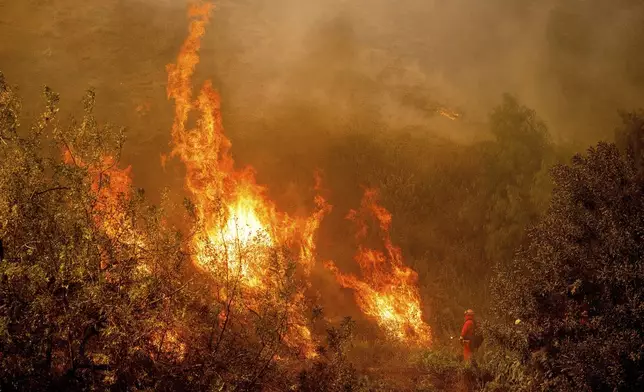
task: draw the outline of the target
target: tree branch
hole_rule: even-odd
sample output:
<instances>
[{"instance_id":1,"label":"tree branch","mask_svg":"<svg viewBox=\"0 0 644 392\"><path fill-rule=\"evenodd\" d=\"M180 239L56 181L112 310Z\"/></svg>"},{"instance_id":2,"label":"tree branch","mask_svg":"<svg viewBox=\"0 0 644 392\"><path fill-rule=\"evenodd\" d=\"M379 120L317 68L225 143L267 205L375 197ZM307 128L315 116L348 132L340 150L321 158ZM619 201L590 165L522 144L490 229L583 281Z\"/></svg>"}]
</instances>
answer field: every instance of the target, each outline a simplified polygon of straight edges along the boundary
<instances>
[{"instance_id":1,"label":"tree branch","mask_svg":"<svg viewBox=\"0 0 644 392\"><path fill-rule=\"evenodd\" d=\"M148 306L155 304L160 301L167 298L170 298L184 289L194 280L194 279L195 278L191 279L182 286L174 291L168 295L164 295L159 298L148 303Z\"/></svg>"},{"instance_id":2,"label":"tree branch","mask_svg":"<svg viewBox=\"0 0 644 392\"><path fill-rule=\"evenodd\" d=\"M49 192L60 190L69 190L72 188L64 186L60 186L58 187L51 188L43 191L33 193L30 198L30 202L35 197L45 194Z\"/></svg>"}]
</instances>

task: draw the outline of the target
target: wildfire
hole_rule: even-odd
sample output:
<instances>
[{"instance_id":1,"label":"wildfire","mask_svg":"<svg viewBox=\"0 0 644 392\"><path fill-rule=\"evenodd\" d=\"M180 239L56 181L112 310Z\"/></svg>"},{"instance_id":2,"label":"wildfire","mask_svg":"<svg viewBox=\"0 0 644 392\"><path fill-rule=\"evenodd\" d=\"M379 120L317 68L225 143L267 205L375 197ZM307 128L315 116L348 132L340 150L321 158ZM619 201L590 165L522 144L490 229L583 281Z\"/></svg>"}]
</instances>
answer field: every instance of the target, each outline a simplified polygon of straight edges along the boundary
<instances>
[{"instance_id":1,"label":"wildfire","mask_svg":"<svg viewBox=\"0 0 644 392\"><path fill-rule=\"evenodd\" d=\"M186 167L185 185L193 200L197 226L191 241L196 265L211 274L220 287L218 300L231 302L238 291L243 293L243 308L257 316L268 306L281 303L287 314L286 332L283 340L289 347L299 349L308 358L315 356L313 338L306 322L303 288L296 289L284 299L281 280L290 275L290 261L280 250L287 249L298 255L299 269L306 281L316 261L316 234L323 218L332 208L320 194L320 179L316 176L316 209L310 217L294 218L278 211L274 203L267 197L265 188L256 183L254 170L250 167L236 170L231 152L232 144L224 133L220 98L210 81L206 81L194 99L192 88L192 78L198 63L201 40L213 10L212 4L204 2L191 6L189 32L175 63L167 66L168 77L167 96L176 103L172 130L172 157L178 157ZM363 279L343 274L330 262L325 265L335 273L339 284L355 290L357 303L367 316L374 318L388 334L401 341L425 347L431 345L431 329L423 321L416 273L404 265L400 249L392 244L389 234L391 216L387 210L377 204L375 191L366 191L359 213L353 210L348 217L360 225L358 239L366 239L367 226L361 215L368 214L378 221L385 252L360 246L356 259L362 270ZM219 315L226 321L230 315L229 310ZM162 156L162 165L166 165L166 158Z\"/></svg>"},{"instance_id":2,"label":"wildfire","mask_svg":"<svg viewBox=\"0 0 644 392\"><path fill-rule=\"evenodd\" d=\"M321 197L316 198L317 211L308 219L295 219L277 211L276 207L266 196L265 188L256 183L253 169L249 167L239 170L235 169L231 151L231 141L225 136L221 115L220 98L209 80L205 82L196 99L193 99L192 78L198 63L201 40L213 10L212 3L200 3L191 6L189 13L190 19L189 34L180 51L176 63L167 66L168 78L167 97L175 102L175 114L172 129L172 157L179 157L186 167L186 186L194 202L196 217L199 225L192 244L196 252L195 263L218 278L228 282L238 282L241 289L246 291L245 299L270 295L276 296L279 276L275 276L276 264L285 264L284 260L275 257L275 248L299 249L302 268L307 275L314 261L314 238L320 221L330 208ZM289 315L292 326L285 341L304 342L308 356L312 355L312 345L310 332L305 324L300 305L304 298L300 293L291 299L294 303ZM195 110L199 114L193 126L189 126L190 114ZM223 293L222 298L233 294Z\"/></svg>"},{"instance_id":3,"label":"wildfire","mask_svg":"<svg viewBox=\"0 0 644 392\"><path fill-rule=\"evenodd\" d=\"M366 315L375 319L380 326L391 336L399 340L421 346L429 346L432 340L431 329L422 319L421 302L417 282L417 273L404 265L400 249L392 244L389 234L391 215L386 209L377 204L375 190L366 190L363 198L360 211L351 211L347 218L359 225L357 237L360 241L366 238L368 228L364 219L365 214L372 216L377 220L385 252L367 248L360 245L355 259L362 271L363 280L351 275L342 274L332 262L327 262L325 266L334 273L338 282L343 286L355 290L356 302Z\"/></svg>"},{"instance_id":4,"label":"wildfire","mask_svg":"<svg viewBox=\"0 0 644 392\"><path fill-rule=\"evenodd\" d=\"M231 145L223 130L220 108L220 99L209 80L204 84L197 99L193 103L191 81L199 57L200 41L213 8L211 3L190 6L189 15L193 18L189 28L189 35L181 50L176 64L168 65L168 98L175 100L175 117L172 129L173 147L172 156L178 156L186 165L186 186L194 198L197 215L203 231L195 238L195 246L198 251L197 263L205 268L218 267L210 264L226 259L228 270L239 272L246 285L257 286L261 280L262 267L245 263L240 250L252 244L257 249L272 246L276 234L269 225L276 216L273 206L266 202L263 195L264 189L255 184L252 168L236 171L230 151ZM201 113L194 129L187 128L189 114L196 109Z\"/></svg>"}]
</instances>

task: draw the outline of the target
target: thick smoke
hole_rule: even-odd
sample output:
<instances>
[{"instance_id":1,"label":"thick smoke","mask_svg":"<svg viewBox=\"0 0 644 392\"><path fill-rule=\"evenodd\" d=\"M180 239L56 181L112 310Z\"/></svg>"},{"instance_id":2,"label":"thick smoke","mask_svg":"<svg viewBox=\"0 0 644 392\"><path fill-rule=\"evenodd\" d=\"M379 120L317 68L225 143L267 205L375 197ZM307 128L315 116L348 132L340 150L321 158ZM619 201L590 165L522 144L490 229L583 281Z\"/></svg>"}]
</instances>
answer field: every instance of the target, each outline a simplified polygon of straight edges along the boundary
<instances>
[{"instance_id":1,"label":"thick smoke","mask_svg":"<svg viewBox=\"0 0 644 392\"><path fill-rule=\"evenodd\" d=\"M337 137L350 133L389 132L415 132L466 143L485 138L487 114L505 92L513 93L545 119L555 137L585 144L611 136L618 110L640 107L644 92L644 3L634 0L573 0L569 1L459 0L446 1L414 0L309 0L221 0L205 37L198 77L213 79L223 98L225 125L238 163L257 166L260 181L271 184L285 203L301 209L301 187L310 184L313 171ZM159 154L167 152L172 110L165 93L165 65L173 61L186 32L186 0L56 0L0 1L0 70L22 90L28 112L37 109L33 103L45 83L62 94L64 113L77 109L84 90L92 86L98 93L98 113L102 118L131 128L126 158L134 165L135 182L153 192L161 186L182 184L180 178L170 185L161 173ZM455 122L437 113L443 107L461 114Z\"/></svg>"},{"instance_id":2,"label":"thick smoke","mask_svg":"<svg viewBox=\"0 0 644 392\"><path fill-rule=\"evenodd\" d=\"M505 92L513 93L546 120L557 140L566 139L585 144L610 136L619 110L640 107L644 92L644 4L635 0L514 1L510 0L395 1L389 0L251 0L243 1L221 0L205 38L198 75L201 79L212 78L223 97L225 124L238 163L258 166L260 181L270 184L292 209L301 208L301 187L311 182L312 173L336 138L351 133L388 132L414 132L466 143L485 138L487 114ZM43 85L47 84L63 95L63 113L77 109L84 90L92 86L98 93L98 113L102 118L131 128L126 158L133 164L136 184L154 191L162 186L182 184L179 178L169 185L165 179L181 176L161 175L160 154L168 151L172 108L165 93L165 65L173 61L186 32L186 0L118 0L103 1L57 0L0 1L0 70L22 90L28 112L38 109L33 104ZM438 114L442 107L461 114L455 122Z\"/></svg>"},{"instance_id":3,"label":"thick smoke","mask_svg":"<svg viewBox=\"0 0 644 392\"><path fill-rule=\"evenodd\" d=\"M408 127L423 128L464 143L481 134L480 125L503 92L514 93L547 120L553 131L567 138L592 139L605 135L588 125L613 126L617 110L640 105L644 83L644 56L640 50L644 45L644 4L631 0L521 1L502 0L406 1L377 0L273 1L222 1L218 2L218 9L205 43L201 75L214 78L223 94L232 134L252 136L262 124L310 135L322 129L338 133L375 123L392 130ZM0 67L30 98L46 83L62 93L65 102L77 101L85 88L96 87L104 115L116 114L132 129L133 143L160 144L167 138L168 108L164 92L165 64L171 61L186 30L185 11L187 0L59 1L28 0L0 2L0 60ZM461 121L453 122L435 115L436 106L452 107L462 114Z\"/></svg>"}]
</instances>

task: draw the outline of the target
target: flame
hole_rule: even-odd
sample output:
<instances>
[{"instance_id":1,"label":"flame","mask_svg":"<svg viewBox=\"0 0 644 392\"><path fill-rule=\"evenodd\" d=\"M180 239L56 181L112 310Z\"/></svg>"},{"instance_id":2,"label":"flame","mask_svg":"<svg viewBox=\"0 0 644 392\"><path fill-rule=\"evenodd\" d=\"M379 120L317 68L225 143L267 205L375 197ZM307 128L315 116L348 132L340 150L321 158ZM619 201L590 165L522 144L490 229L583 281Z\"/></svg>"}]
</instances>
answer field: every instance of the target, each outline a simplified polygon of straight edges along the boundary
<instances>
[{"instance_id":1,"label":"flame","mask_svg":"<svg viewBox=\"0 0 644 392\"><path fill-rule=\"evenodd\" d=\"M63 152L63 162L87 168L91 179L91 190L96 198L92 210L92 215L96 226L101 228L110 238L126 243L133 244L139 240L134 236L131 223L127 218L124 203L131 198L131 165L123 169L118 168L116 160L111 156L104 156L98 165L86 165L79 156L74 156L70 149L66 148Z\"/></svg>"},{"instance_id":2,"label":"flame","mask_svg":"<svg viewBox=\"0 0 644 392\"><path fill-rule=\"evenodd\" d=\"M316 211L304 222L304 226L302 234L302 246L300 254L307 275L310 274L311 270L315 263L315 254L316 246L315 242L316 238L316 234L324 217L330 213L333 207L320 195L322 179L320 173L316 173L315 178L315 189L318 194L314 200L316 207Z\"/></svg>"},{"instance_id":3,"label":"flame","mask_svg":"<svg viewBox=\"0 0 644 392\"><path fill-rule=\"evenodd\" d=\"M199 2L189 8L189 32L175 63L167 66L168 79L167 97L175 103L170 157L178 157L186 167L185 186L192 197L197 225L191 240L196 265L224 284L218 292L223 300L235 294L227 289L229 282L235 282L234 287L244 291L244 307L260 309L264 300L280 304L280 276L275 267L286 269L287 261L274 250L284 248L294 250L299 254L299 266L305 279L309 276L316 262L316 236L322 220L331 210L331 206L320 194L320 178L316 176L315 211L307 218L294 218L278 211L274 203L267 197L265 188L256 183L253 167L236 169L231 152L232 142L225 136L221 112L221 100L210 81L206 81L194 99L191 82L199 59L200 44L214 7L211 3ZM357 238L364 241L369 229L362 215L371 215L378 221L384 252L360 245L355 259L362 271L363 279L341 273L333 263L329 262L324 265L333 272L341 286L354 289L357 303L366 315L373 318L391 336L401 341L425 347L432 343L431 329L422 319L421 304L416 272L404 265L400 249L392 244L389 234L392 214L376 203L376 191L366 190L360 211L351 211L348 218L358 224ZM91 188L97 198L94 208L96 224L111 238L134 244L140 243L131 223L127 221L123 201L130 199L131 167L118 169L113 158L108 156L96 167L87 167L92 177ZM284 342L308 358L316 357L314 340L305 316L304 289L300 289L285 300L288 322ZM162 352L174 354L180 360L185 354L185 346L175 332L152 337ZM66 162L85 167L83 163L68 150L64 154ZM227 311L220 314L220 322L231 315ZM165 169L167 157L162 155L161 162ZM194 112L197 116L192 126L190 116Z\"/></svg>"},{"instance_id":4,"label":"flame","mask_svg":"<svg viewBox=\"0 0 644 392\"><path fill-rule=\"evenodd\" d=\"M432 340L431 329L422 319L421 303L416 273L404 264L400 249L392 244L389 233L391 214L376 202L377 193L373 190L366 190L361 205L360 211L351 211L347 217L358 225L357 239L362 240L366 238L368 228L362 216L371 215L377 220L385 250L384 252L359 246L355 259L361 269L363 280L352 275L342 274L332 262L328 262L324 265L334 273L338 282L344 287L354 289L357 304L366 315L372 318L391 336L401 341L425 347L430 346Z\"/></svg>"},{"instance_id":5,"label":"flame","mask_svg":"<svg viewBox=\"0 0 644 392\"><path fill-rule=\"evenodd\" d=\"M180 50L176 63L167 66L168 79L167 96L176 103L172 130L172 157L177 157L184 163L186 170L185 185L193 199L198 226L192 242L196 255L194 259L196 265L220 279L237 282L246 293L245 299L254 295L258 298L268 295L277 296L276 277L273 270L275 248L299 248L301 267L307 276L314 262L315 236L321 220L331 207L319 195L315 200L317 209L311 217L295 219L277 211L275 205L266 196L266 189L256 183L254 170L250 167L236 170L231 152L232 143L225 135L222 120L220 98L209 80L204 83L196 99L193 99L192 80L199 57L201 40L213 10L213 4L201 2L191 6L189 11L190 23L188 36ZM300 292L292 300L294 304L289 310L290 328L285 341L304 346L309 356L313 352L312 338L305 321L302 308L303 296ZM193 127L189 126L191 112L199 113ZM224 292L219 296L224 298L228 295Z\"/></svg>"},{"instance_id":6,"label":"flame","mask_svg":"<svg viewBox=\"0 0 644 392\"><path fill-rule=\"evenodd\" d=\"M73 165L87 169L91 182L90 189L95 198L89 212L94 222L95 227L102 231L109 239L115 243L142 248L146 247L141 234L135 230L133 223L128 217L125 204L131 199L131 165L123 169L118 168L116 160L111 156L107 155L103 157L99 163L91 165L85 164L80 157L73 154L70 147L66 147L63 151L63 162L68 165ZM100 255L100 268L105 271L111 263L109 254L102 245L99 245ZM149 266L144 263L139 263L136 267L136 272L147 276L151 271ZM110 271L106 271L106 279L111 279Z\"/></svg>"},{"instance_id":7,"label":"flame","mask_svg":"<svg viewBox=\"0 0 644 392\"><path fill-rule=\"evenodd\" d=\"M295 324L290 326L287 333L284 338L287 345L298 350L298 355L295 357L303 357L307 359L312 359L318 357L318 355L310 329L306 326L301 324Z\"/></svg>"},{"instance_id":8,"label":"flame","mask_svg":"<svg viewBox=\"0 0 644 392\"><path fill-rule=\"evenodd\" d=\"M216 267L211 264L222 258L226 260L228 271L237 271L247 285L256 286L261 283L263 266L253 265L244 262L239 250L253 244L255 249L267 248L274 244L275 233L269 231L269 224L277 218L273 206L264 199L264 189L255 183L252 168L236 171L230 150L231 143L224 133L220 109L220 99L209 80L204 84L196 101L192 102L191 80L199 58L200 41L213 8L211 3L190 6L189 15L193 18L189 28L189 35L180 52L176 64L168 65L168 98L175 100L175 117L172 129L173 147L171 156L178 156L186 166L186 185L194 199L198 219L204 231L195 237L195 246L198 251L197 264L205 268ZM195 109L201 113L194 129L187 129L188 115Z\"/></svg>"},{"instance_id":9,"label":"flame","mask_svg":"<svg viewBox=\"0 0 644 392\"><path fill-rule=\"evenodd\" d=\"M320 178L316 177L315 211L308 218L294 218L278 211L275 205L266 195L266 189L256 182L253 168L236 169L231 152L232 144L225 134L221 113L221 100L210 81L205 81L195 100L192 89L192 79L199 60L201 41L213 10L212 4L201 2L190 7L189 33L175 63L167 66L168 80L167 95L175 104L171 157L178 157L186 167L185 186L192 197L197 225L192 241L195 264L212 275L224 288L218 290L220 298L232 298L236 289L244 291L245 306L255 313L268 303L282 303L279 297L280 269L287 270L287 263L276 249L298 249L300 269L306 279L316 262L316 235L322 220L332 208L320 194ZM389 234L391 216L387 210L376 203L376 191L367 190L359 212L353 211L347 217L359 225L358 240L366 239L368 227L360 215L369 214L377 219L385 252L360 246L355 259L361 268L363 279L341 273L332 262L325 266L333 271L341 285L354 289L358 305L366 315L373 318L388 334L401 341L425 347L431 345L431 328L423 321L416 273L404 265L400 249L392 244ZM296 348L308 358L315 357L313 337L306 323L303 288L286 300L288 323L284 341L290 348ZM192 125L190 116L194 111L197 116ZM231 314L223 313L220 317L227 319Z\"/></svg>"}]
</instances>

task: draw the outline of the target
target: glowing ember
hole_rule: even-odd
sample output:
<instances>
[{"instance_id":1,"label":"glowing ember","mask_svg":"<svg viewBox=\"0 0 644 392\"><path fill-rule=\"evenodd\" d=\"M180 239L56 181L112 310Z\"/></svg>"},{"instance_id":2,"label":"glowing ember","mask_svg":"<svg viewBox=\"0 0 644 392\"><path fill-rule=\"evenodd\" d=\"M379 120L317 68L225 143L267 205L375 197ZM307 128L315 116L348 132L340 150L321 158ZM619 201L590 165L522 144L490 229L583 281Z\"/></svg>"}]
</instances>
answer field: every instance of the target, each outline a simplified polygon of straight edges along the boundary
<instances>
[{"instance_id":1,"label":"glowing ember","mask_svg":"<svg viewBox=\"0 0 644 392\"><path fill-rule=\"evenodd\" d=\"M391 221L391 216L388 211L376 203L376 192L372 190L367 190L362 201L360 213L364 215L371 215L377 219L384 244L385 252L365 248L361 246L355 258L362 271L363 281L352 275L342 274L332 262L326 263L326 267L334 273L339 283L343 286L355 290L356 301L363 312L368 316L374 318L381 327L391 336L399 340L421 346L429 346L432 340L430 327L422 319L421 302L417 282L417 274L412 270L404 265L400 249L393 245L388 232ZM365 238L367 233L367 226L358 211L352 211L348 217L359 225L357 237L361 239Z\"/></svg>"}]
</instances>

